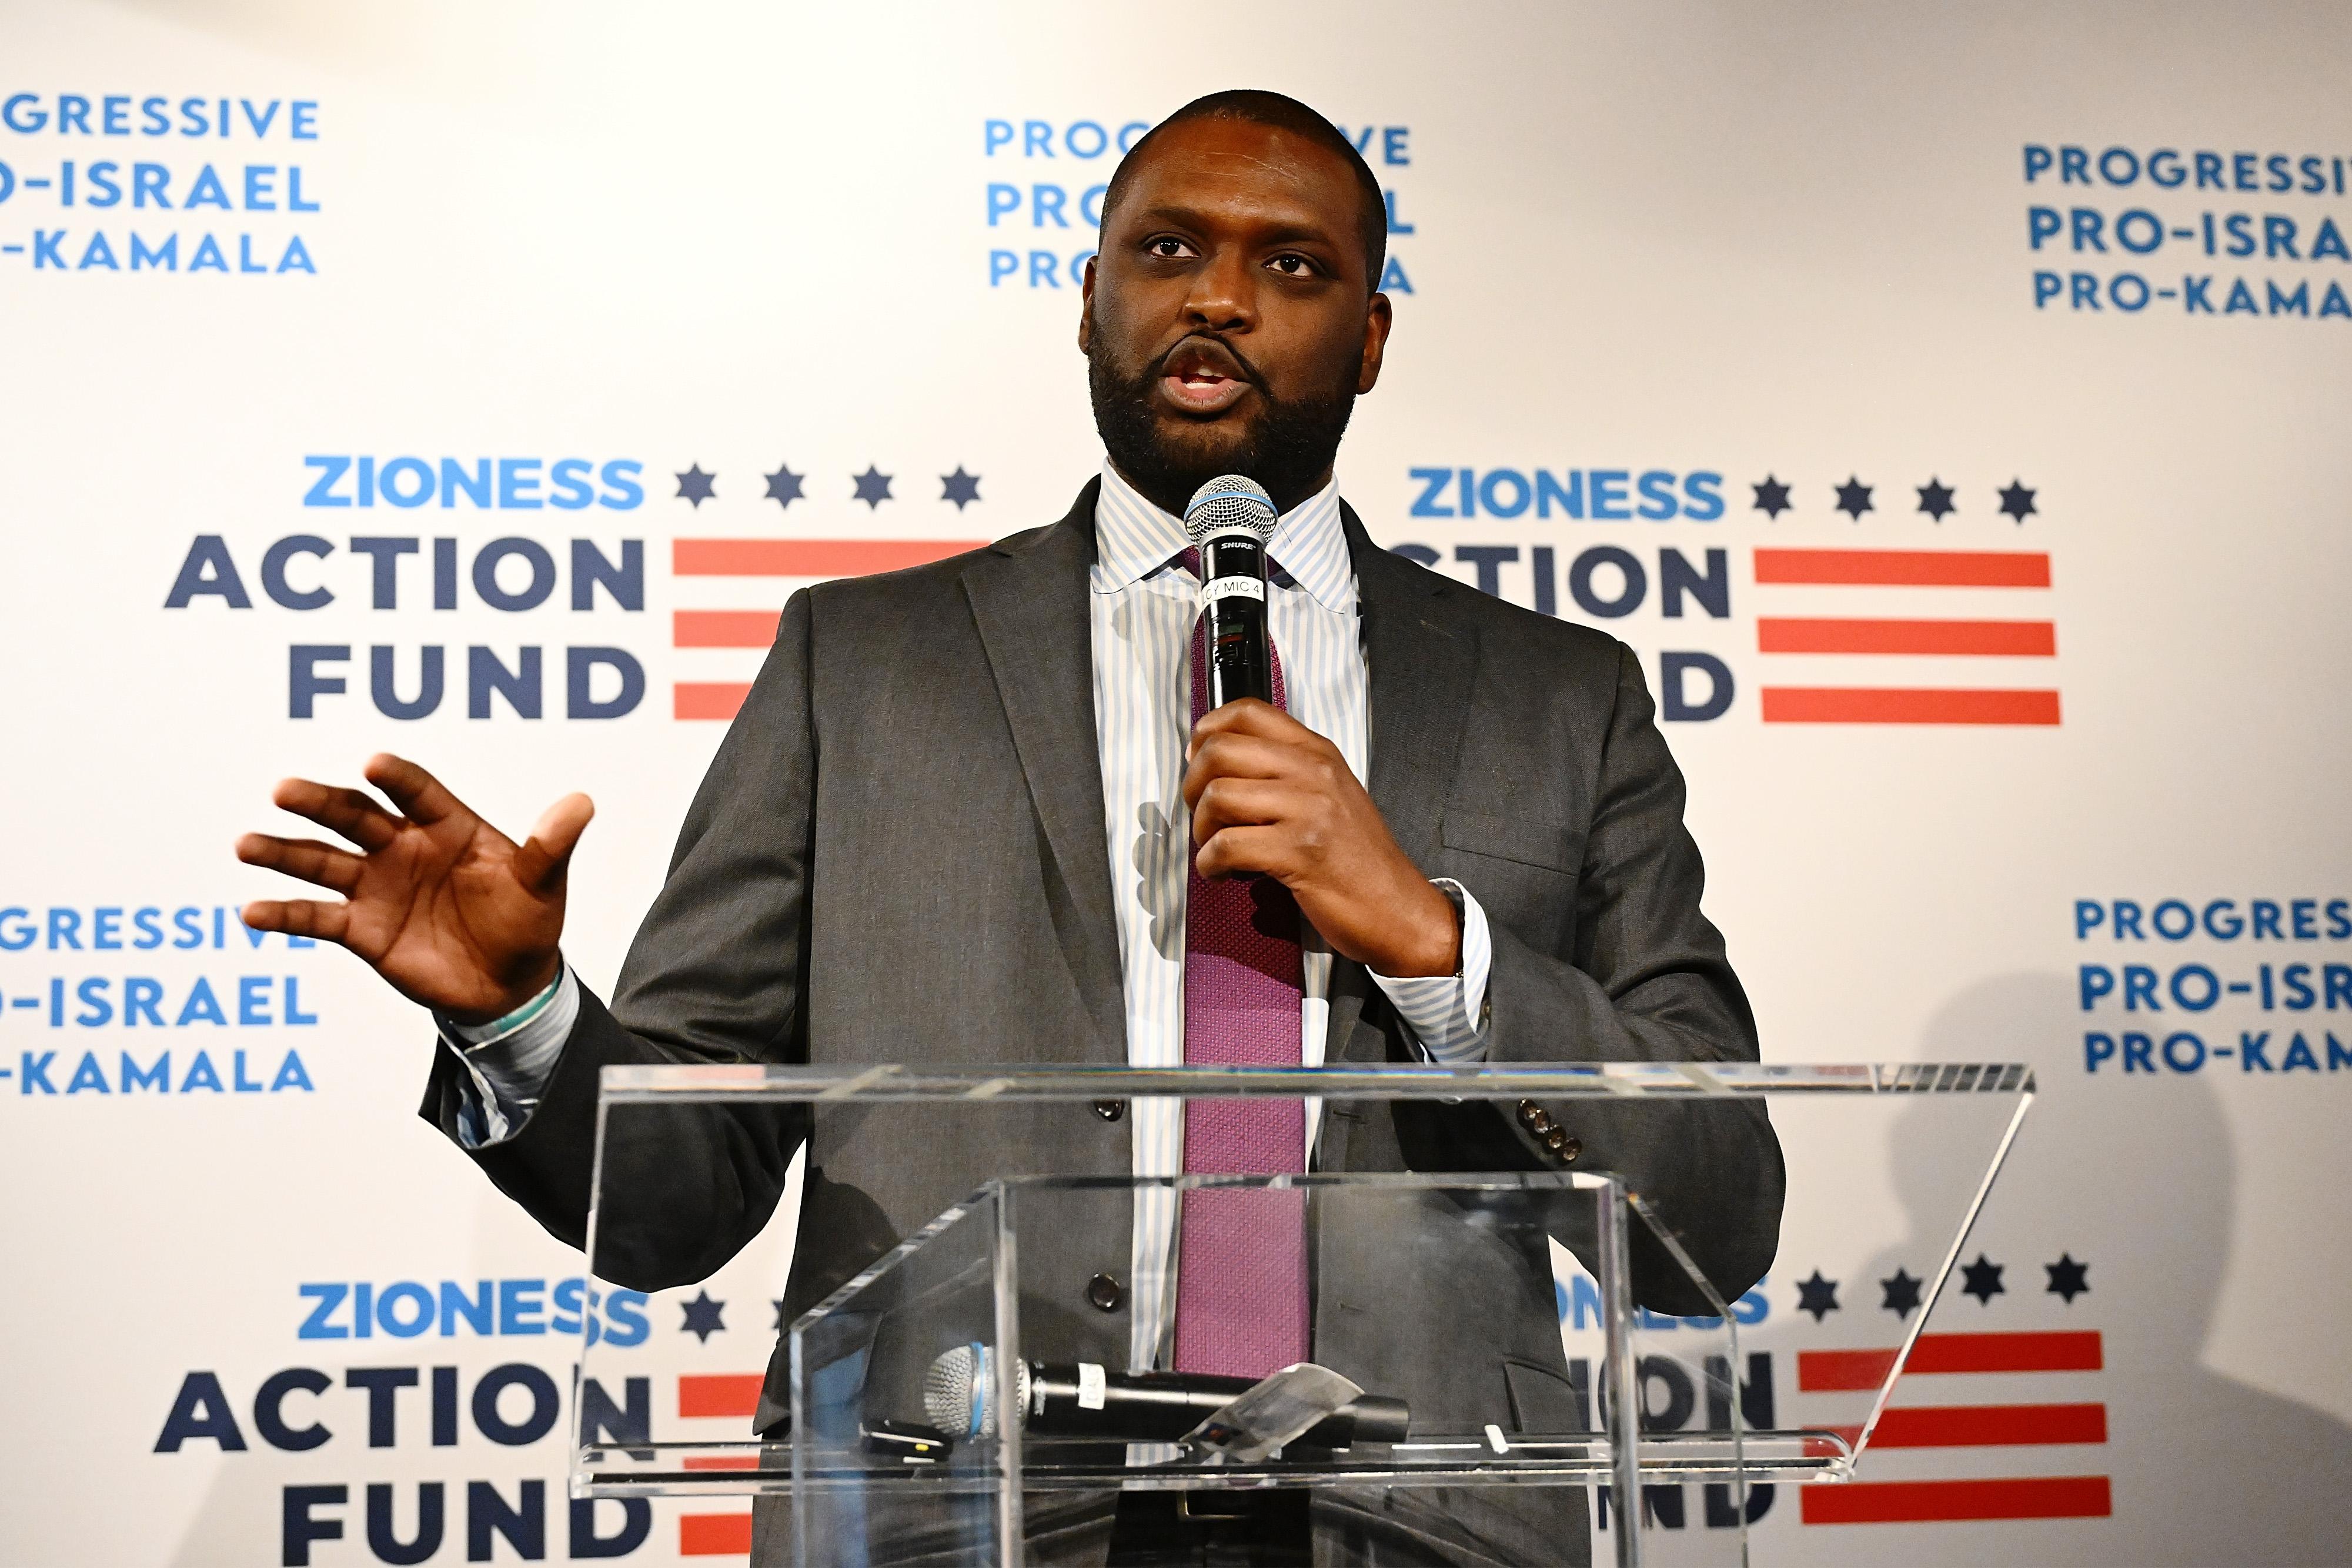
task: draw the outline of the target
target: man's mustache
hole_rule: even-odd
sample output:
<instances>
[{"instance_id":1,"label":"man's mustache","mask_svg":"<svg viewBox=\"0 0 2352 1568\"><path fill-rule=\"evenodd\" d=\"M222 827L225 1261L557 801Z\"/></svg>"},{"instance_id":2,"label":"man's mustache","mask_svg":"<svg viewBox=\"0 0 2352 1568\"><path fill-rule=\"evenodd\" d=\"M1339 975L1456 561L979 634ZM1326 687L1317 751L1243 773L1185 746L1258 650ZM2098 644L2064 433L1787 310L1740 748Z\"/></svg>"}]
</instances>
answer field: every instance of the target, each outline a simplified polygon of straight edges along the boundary
<instances>
[{"instance_id":1,"label":"man's mustache","mask_svg":"<svg viewBox=\"0 0 2352 1568\"><path fill-rule=\"evenodd\" d=\"M1148 382L1198 368L1228 379L1244 382L1263 389L1263 379L1247 358L1215 336L1195 333L1181 339L1159 358Z\"/></svg>"}]
</instances>

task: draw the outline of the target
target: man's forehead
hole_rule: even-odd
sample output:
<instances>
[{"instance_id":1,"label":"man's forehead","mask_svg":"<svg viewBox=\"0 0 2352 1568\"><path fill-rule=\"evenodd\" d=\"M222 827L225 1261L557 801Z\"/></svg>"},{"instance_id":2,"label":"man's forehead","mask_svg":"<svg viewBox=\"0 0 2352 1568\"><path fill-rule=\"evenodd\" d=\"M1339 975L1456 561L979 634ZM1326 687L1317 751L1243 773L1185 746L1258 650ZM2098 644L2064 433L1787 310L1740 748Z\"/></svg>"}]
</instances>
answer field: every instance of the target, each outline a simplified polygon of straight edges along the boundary
<instances>
[{"instance_id":1,"label":"man's forehead","mask_svg":"<svg viewBox=\"0 0 2352 1568\"><path fill-rule=\"evenodd\" d=\"M1170 127L1145 148L1125 204L1130 213L1195 207L1206 202L1261 207L1279 205L1297 217L1318 216L1341 232L1352 223L1355 194L1353 173L1332 151L1284 130L1237 120L1203 119Z\"/></svg>"}]
</instances>

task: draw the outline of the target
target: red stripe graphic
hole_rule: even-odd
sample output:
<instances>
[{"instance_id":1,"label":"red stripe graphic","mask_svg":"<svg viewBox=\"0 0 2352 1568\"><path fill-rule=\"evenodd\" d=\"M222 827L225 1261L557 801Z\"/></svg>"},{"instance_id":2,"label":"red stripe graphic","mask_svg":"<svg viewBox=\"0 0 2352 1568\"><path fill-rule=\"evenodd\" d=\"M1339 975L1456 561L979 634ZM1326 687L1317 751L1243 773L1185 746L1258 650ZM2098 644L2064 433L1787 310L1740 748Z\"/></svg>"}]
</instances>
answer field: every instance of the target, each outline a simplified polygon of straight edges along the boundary
<instances>
[{"instance_id":1,"label":"red stripe graphic","mask_svg":"<svg viewBox=\"0 0 2352 1568\"><path fill-rule=\"evenodd\" d=\"M716 1515L687 1514L679 1518L679 1553L684 1556L747 1555L751 1548L751 1517L750 1513Z\"/></svg>"},{"instance_id":2,"label":"red stripe graphic","mask_svg":"<svg viewBox=\"0 0 2352 1568\"><path fill-rule=\"evenodd\" d=\"M826 578L857 576L928 563L979 548L979 541L737 538L680 538L673 541L673 574L681 577L787 577ZM775 639L778 611L674 611L673 645L679 648L766 649ZM731 721L750 693L749 682L680 682L674 685L675 719Z\"/></svg>"},{"instance_id":3,"label":"red stripe graphic","mask_svg":"<svg viewBox=\"0 0 2352 1568\"><path fill-rule=\"evenodd\" d=\"M2103 1344L2098 1330L2033 1333L1922 1333L1906 1366L1906 1375L2094 1371L2103 1368ZM1802 1393L1870 1391L1881 1385L1894 1364L1894 1348L1869 1350L1801 1351L1798 1355L1798 1386Z\"/></svg>"},{"instance_id":4,"label":"red stripe graphic","mask_svg":"<svg viewBox=\"0 0 2352 1568\"><path fill-rule=\"evenodd\" d=\"M2001 622L1998 621L1759 618L1759 649L1761 653L2054 656L2054 623L2048 622Z\"/></svg>"},{"instance_id":5,"label":"red stripe graphic","mask_svg":"<svg viewBox=\"0 0 2352 1568\"><path fill-rule=\"evenodd\" d=\"M1923 1406L1887 1410L1882 1416L1871 1440L1873 1448L1895 1448L2103 1444L2107 1441L2106 1410L2103 1403L1966 1406ZM1850 1446L1859 1438L1861 1427L1857 1425L1835 1427Z\"/></svg>"},{"instance_id":6,"label":"red stripe graphic","mask_svg":"<svg viewBox=\"0 0 2352 1568\"><path fill-rule=\"evenodd\" d=\"M673 612L673 646L680 648L769 648L776 639L780 613L777 610L735 611L701 611L681 610Z\"/></svg>"},{"instance_id":7,"label":"red stripe graphic","mask_svg":"<svg viewBox=\"0 0 2352 1568\"><path fill-rule=\"evenodd\" d=\"M752 576L823 578L863 575L919 565L981 548L981 541L876 539L679 538L673 541L673 574L679 576Z\"/></svg>"},{"instance_id":8,"label":"red stripe graphic","mask_svg":"<svg viewBox=\"0 0 2352 1568\"><path fill-rule=\"evenodd\" d=\"M2055 690L2000 689L1762 687L1761 716L1766 723L1801 723L2055 726L2061 722L2059 695Z\"/></svg>"},{"instance_id":9,"label":"red stripe graphic","mask_svg":"<svg viewBox=\"0 0 2352 1568\"><path fill-rule=\"evenodd\" d=\"M1758 584L2000 587L2047 588L2051 585L2050 559L2046 552L1759 548L1753 553Z\"/></svg>"},{"instance_id":10,"label":"red stripe graphic","mask_svg":"<svg viewBox=\"0 0 2352 1568\"><path fill-rule=\"evenodd\" d=\"M674 717L680 720L731 720L750 694L751 683L681 683L674 686Z\"/></svg>"},{"instance_id":11,"label":"red stripe graphic","mask_svg":"<svg viewBox=\"0 0 2352 1568\"><path fill-rule=\"evenodd\" d=\"M755 1413L764 1380L762 1374L734 1375L681 1375L678 1380L679 1416L688 1418L724 1416L751 1416Z\"/></svg>"},{"instance_id":12,"label":"red stripe graphic","mask_svg":"<svg viewBox=\"0 0 2352 1568\"><path fill-rule=\"evenodd\" d=\"M2110 1483L2105 1476L1948 1480L1859 1482L1808 1486L1798 1489L1803 1523L1832 1524L2109 1517L2112 1511Z\"/></svg>"},{"instance_id":13,"label":"red stripe graphic","mask_svg":"<svg viewBox=\"0 0 2352 1568\"><path fill-rule=\"evenodd\" d=\"M757 1455L718 1455L687 1456L681 1460L681 1469L688 1471L718 1471L755 1470L760 1467Z\"/></svg>"}]
</instances>

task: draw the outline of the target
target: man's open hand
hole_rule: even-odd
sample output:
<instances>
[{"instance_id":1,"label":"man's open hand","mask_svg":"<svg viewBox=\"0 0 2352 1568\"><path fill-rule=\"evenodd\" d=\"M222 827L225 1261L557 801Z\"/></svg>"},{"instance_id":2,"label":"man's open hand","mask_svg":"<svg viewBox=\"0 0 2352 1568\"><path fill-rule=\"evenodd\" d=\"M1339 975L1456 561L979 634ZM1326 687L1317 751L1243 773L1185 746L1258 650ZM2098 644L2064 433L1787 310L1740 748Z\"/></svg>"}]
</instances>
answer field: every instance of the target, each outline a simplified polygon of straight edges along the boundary
<instances>
[{"instance_id":1,"label":"man's open hand","mask_svg":"<svg viewBox=\"0 0 2352 1568\"><path fill-rule=\"evenodd\" d=\"M1377 808L1337 747L1270 704L1243 698L1204 715L1193 728L1182 792L1191 810L1197 866L1204 877L1263 872L1281 881L1333 951L1393 977L1453 974L1459 966L1460 926L1454 906L1399 848Z\"/></svg>"},{"instance_id":2,"label":"man's open hand","mask_svg":"<svg viewBox=\"0 0 2352 1568\"><path fill-rule=\"evenodd\" d=\"M475 814L422 767L388 754L377 754L362 771L403 814L394 816L364 791L289 778L272 793L275 805L325 827L358 846L359 852L334 844L249 832L236 844L239 860L284 873L342 894L346 902L264 901L247 904L241 915L247 926L335 941L365 960L404 996L465 1023L487 1022L523 1006L557 974L569 859L594 810L589 797L574 792L551 806L520 846Z\"/></svg>"}]
</instances>

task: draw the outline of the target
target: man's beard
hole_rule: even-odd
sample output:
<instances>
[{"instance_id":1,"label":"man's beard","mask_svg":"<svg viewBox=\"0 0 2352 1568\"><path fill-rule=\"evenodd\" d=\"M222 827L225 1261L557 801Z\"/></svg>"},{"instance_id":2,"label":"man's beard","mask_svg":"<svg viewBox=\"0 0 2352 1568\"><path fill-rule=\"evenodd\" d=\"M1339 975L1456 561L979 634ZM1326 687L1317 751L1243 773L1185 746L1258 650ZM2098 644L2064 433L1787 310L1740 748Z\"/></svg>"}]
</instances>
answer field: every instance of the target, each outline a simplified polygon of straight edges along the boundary
<instances>
[{"instance_id":1,"label":"man's beard","mask_svg":"<svg viewBox=\"0 0 2352 1568\"><path fill-rule=\"evenodd\" d=\"M1354 365L1325 396L1278 401L1255 378L1251 383L1265 405L1238 444L1182 441L1181 425L1173 441L1155 411L1155 387L1167 356L1159 356L1134 376L1122 378L1100 350L1089 355L1089 389L1098 433L1114 465L1148 499L1181 517L1194 493L1211 479L1234 473L1252 478L1286 511L1306 499L1331 463L1352 411Z\"/></svg>"}]
</instances>

